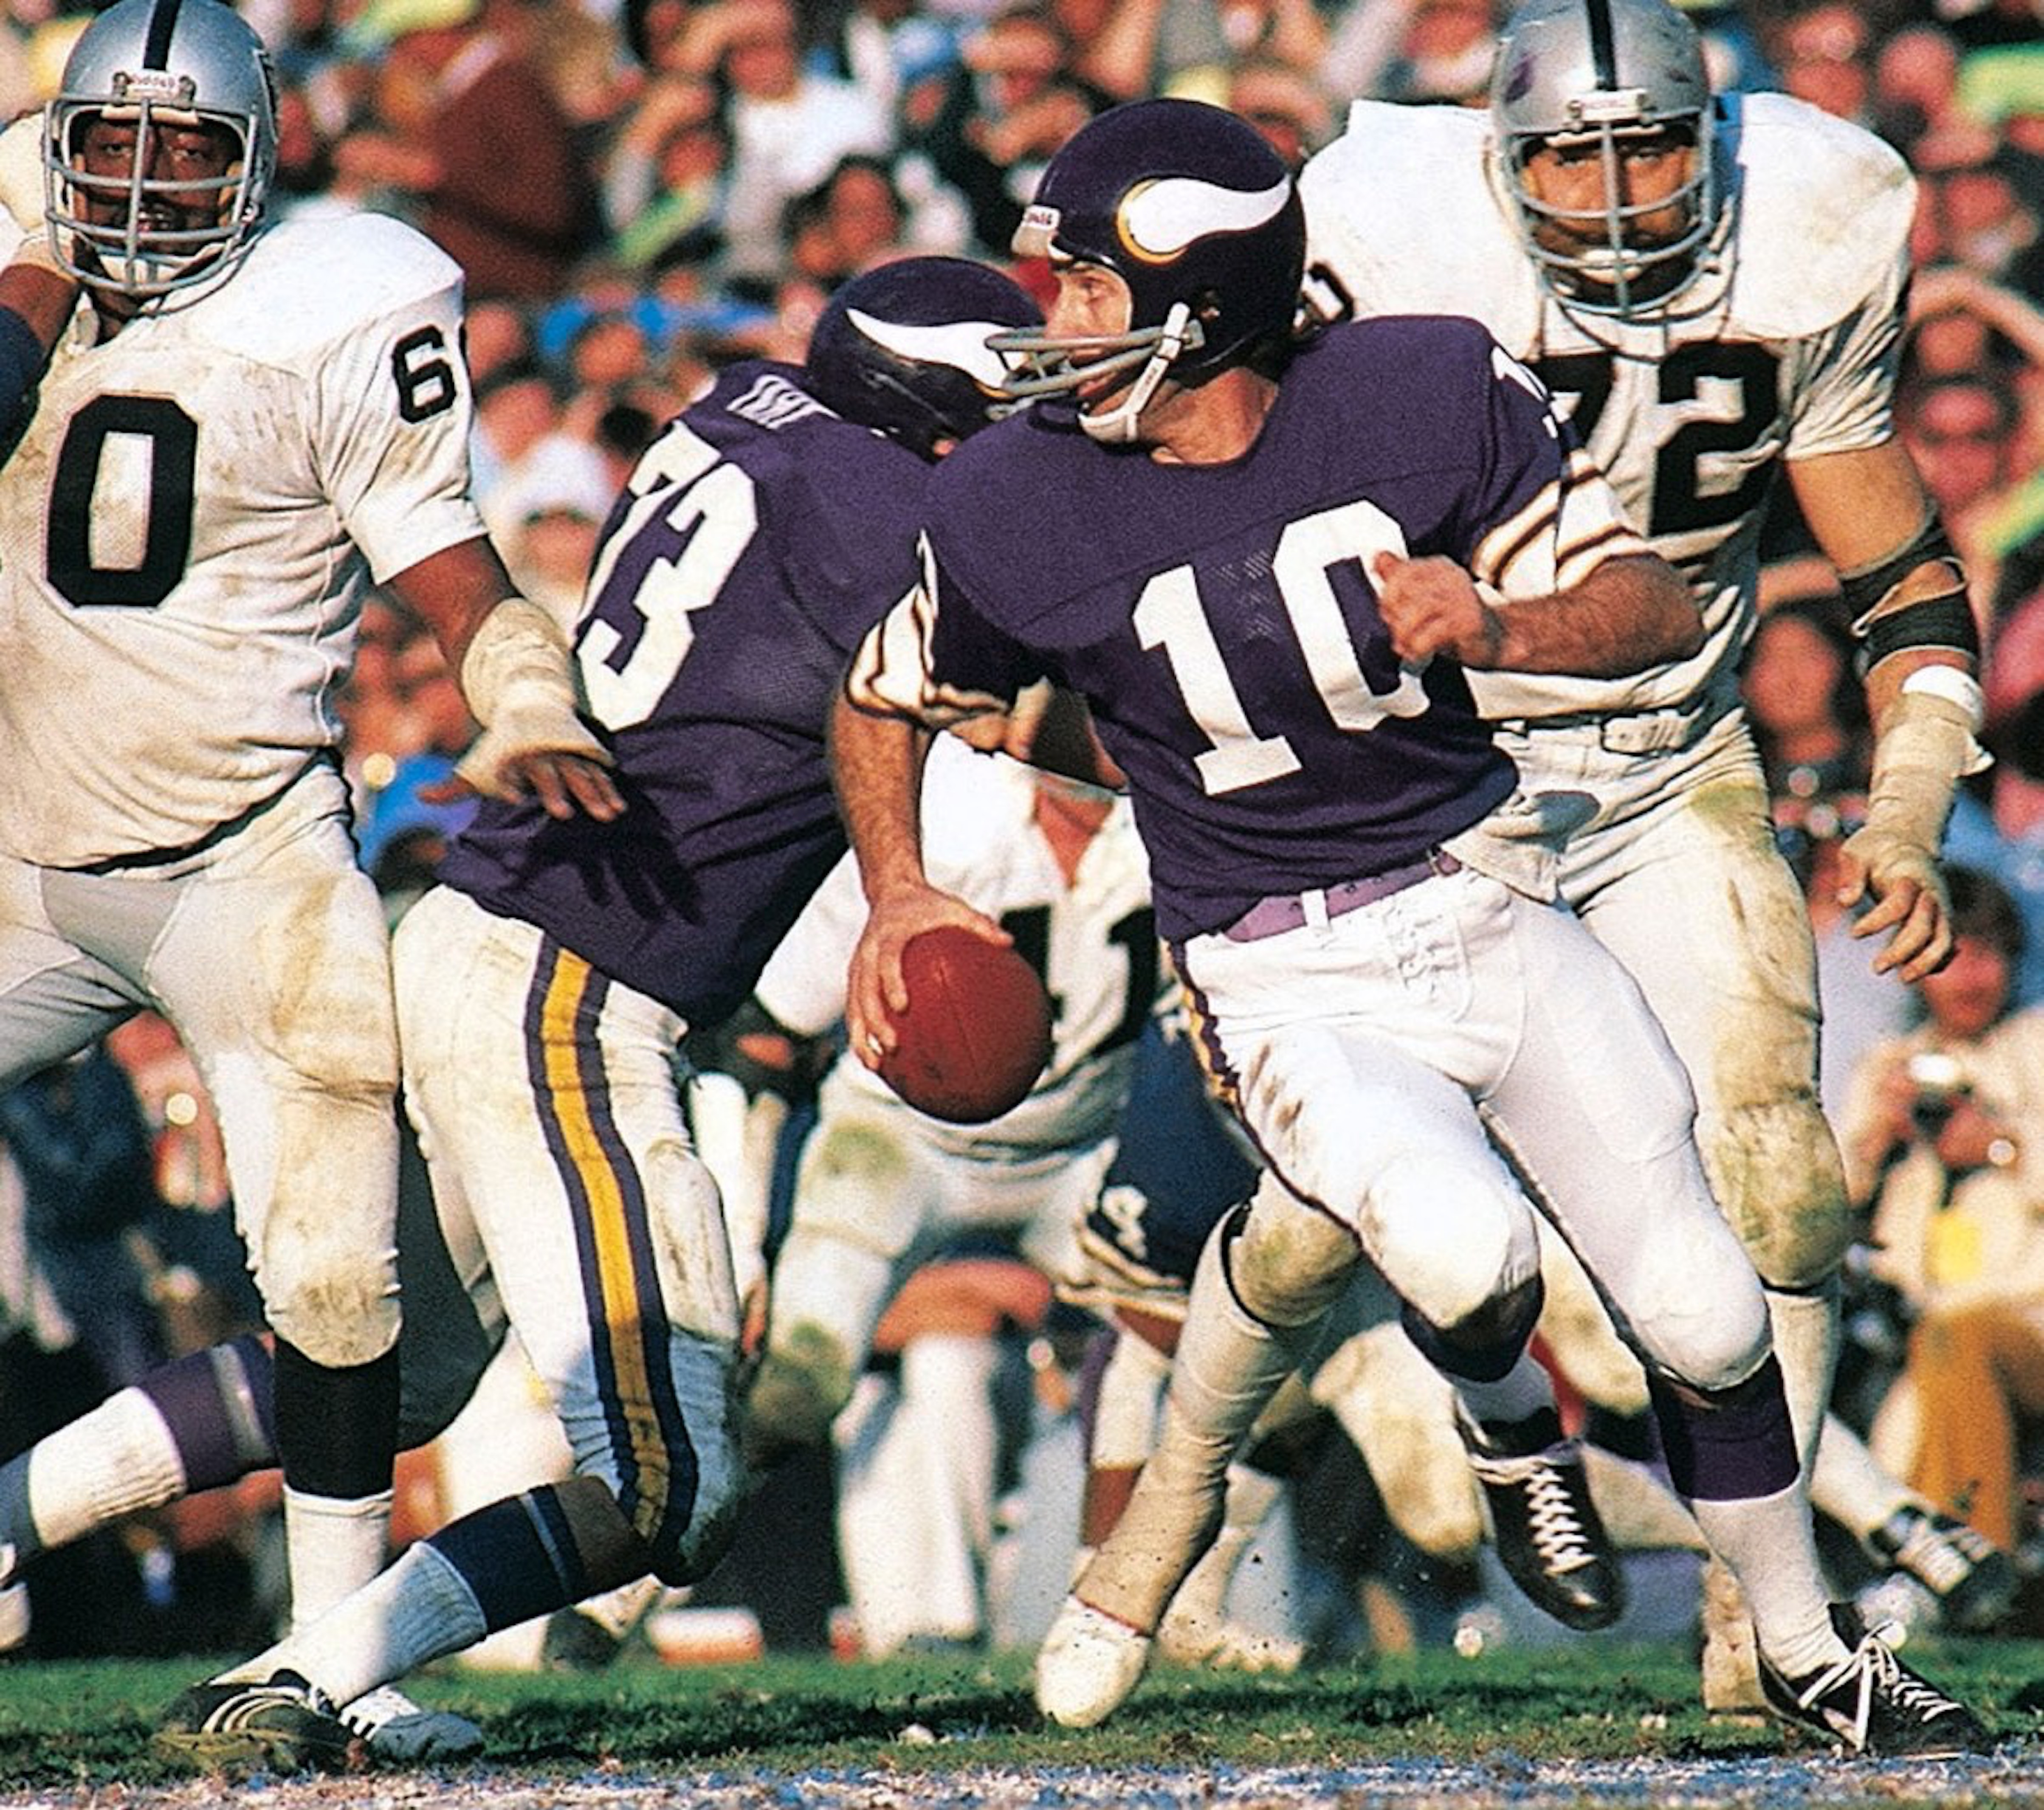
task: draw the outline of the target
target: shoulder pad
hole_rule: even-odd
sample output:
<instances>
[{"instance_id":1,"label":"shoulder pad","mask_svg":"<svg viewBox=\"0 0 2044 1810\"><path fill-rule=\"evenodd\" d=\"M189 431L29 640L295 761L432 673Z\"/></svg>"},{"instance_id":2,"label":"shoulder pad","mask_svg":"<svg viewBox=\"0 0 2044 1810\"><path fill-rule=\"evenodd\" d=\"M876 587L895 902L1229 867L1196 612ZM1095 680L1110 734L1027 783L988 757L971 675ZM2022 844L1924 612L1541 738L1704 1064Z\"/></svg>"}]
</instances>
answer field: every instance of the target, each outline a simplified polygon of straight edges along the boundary
<instances>
[{"instance_id":1,"label":"shoulder pad","mask_svg":"<svg viewBox=\"0 0 2044 1810\"><path fill-rule=\"evenodd\" d=\"M1300 181L1308 220L1309 259L1326 261L1350 290L1360 313L1468 313L1475 307L1507 347L1527 345L1537 332L1540 315L1539 286L1490 173L1489 118L1481 109L1450 105L1415 105L1358 100L1352 104L1343 134L1308 160Z\"/></svg>"},{"instance_id":2,"label":"shoulder pad","mask_svg":"<svg viewBox=\"0 0 2044 1810\"><path fill-rule=\"evenodd\" d=\"M1831 326L1896 278L1907 263L1917 185L1908 166L1890 147L1871 132L1788 96L1762 93L1733 97L1731 117L1739 174L1731 309L1741 328L1765 338L1801 338Z\"/></svg>"},{"instance_id":3,"label":"shoulder pad","mask_svg":"<svg viewBox=\"0 0 2044 1810\"><path fill-rule=\"evenodd\" d=\"M222 286L204 297L204 329L242 355L268 361L291 360L397 310L436 303L443 313L459 313L463 278L459 267L422 233L391 217L366 212L278 223L255 240L241 267Z\"/></svg>"}]
</instances>

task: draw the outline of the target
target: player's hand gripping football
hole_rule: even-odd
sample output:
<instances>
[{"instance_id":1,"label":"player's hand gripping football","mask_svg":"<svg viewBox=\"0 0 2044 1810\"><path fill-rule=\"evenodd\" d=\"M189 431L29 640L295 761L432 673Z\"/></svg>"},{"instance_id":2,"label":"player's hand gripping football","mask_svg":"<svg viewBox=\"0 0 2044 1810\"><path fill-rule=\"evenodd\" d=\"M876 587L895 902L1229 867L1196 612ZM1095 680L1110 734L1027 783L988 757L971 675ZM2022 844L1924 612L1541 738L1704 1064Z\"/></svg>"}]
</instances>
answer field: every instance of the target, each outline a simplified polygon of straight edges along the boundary
<instances>
[{"instance_id":1,"label":"player's hand gripping football","mask_svg":"<svg viewBox=\"0 0 2044 1810\"><path fill-rule=\"evenodd\" d=\"M863 1065L877 1071L898 1041L894 1020L907 1009L908 988L903 970L903 951L916 935L941 925L957 925L997 945L1010 946L1013 938L996 922L954 895L925 884L897 888L874 899L848 970L846 1024L851 1047Z\"/></svg>"}]
</instances>

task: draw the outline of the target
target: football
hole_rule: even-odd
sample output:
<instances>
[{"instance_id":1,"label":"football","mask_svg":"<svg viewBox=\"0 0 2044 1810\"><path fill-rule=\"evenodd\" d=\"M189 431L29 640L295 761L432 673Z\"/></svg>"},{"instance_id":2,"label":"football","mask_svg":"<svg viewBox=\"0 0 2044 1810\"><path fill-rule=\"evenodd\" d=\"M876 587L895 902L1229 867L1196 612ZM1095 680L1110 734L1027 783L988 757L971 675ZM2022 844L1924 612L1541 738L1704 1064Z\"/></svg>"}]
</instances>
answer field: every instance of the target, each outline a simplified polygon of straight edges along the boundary
<instances>
[{"instance_id":1,"label":"football","mask_svg":"<svg viewBox=\"0 0 2044 1810\"><path fill-rule=\"evenodd\" d=\"M893 1022L898 1041L881 1064L879 1073L907 1103L936 1118L965 1125L986 1122L1010 1110L1028 1095L1047 1062L1051 1050L1050 999L1033 968L1011 946L996 945L958 926L946 925L918 934L902 952L909 1005Z\"/></svg>"}]
</instances>

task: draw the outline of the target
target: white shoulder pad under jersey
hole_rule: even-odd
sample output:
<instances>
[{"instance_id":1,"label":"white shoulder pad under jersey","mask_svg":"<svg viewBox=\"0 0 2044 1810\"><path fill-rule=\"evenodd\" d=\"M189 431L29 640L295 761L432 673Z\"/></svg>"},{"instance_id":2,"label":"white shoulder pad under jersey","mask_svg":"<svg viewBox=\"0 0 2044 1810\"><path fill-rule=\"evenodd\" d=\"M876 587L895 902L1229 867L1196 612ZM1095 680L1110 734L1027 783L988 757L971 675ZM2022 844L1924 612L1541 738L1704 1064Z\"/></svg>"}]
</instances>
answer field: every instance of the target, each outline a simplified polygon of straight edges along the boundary
<instances>
[{"instance_id":1,"label":"white shoulder pad under jersey","mask_svg":"<svg viewBox=\"0 0 2044 1810\"><path fill-rule=\"evenodd\" d=\"M1308 228L1308 264L1327 266L1361 315L1395 313L1459 314L1481 319L1500 342L1516 351L1534 343L1539 324L1542 292L1501 198L1493 192L1487 167L1488 120L1480 109L1452 105L1408 105L1360 99L1352 104L1344 132L1308 161L1299 182Z\"/></svg>"},{"instance_id":2,"label":"white shoulder pad under jersey","mask_svg":"<svg viewBox=\"0 0 2044 1810\"><path fill-rule=\"evenodd\" d=\"M1873 297L1892 290L1906 269L1916 181L1900 155L1874 134L1790 96L1764 92L1737 97L1739 188L1736 254L1730 307L1739 330L1760 339L1801 338L1831 330Z\"/></svg>"},{"instance_id":3,"label":"white shoulder pad under jersey","mask_svg":"<svg viewBox=\"0 0 2044 1810\"><path fill-rule=\"evenodd\" d=\"M0 762L0 848L47 865L78 865L192 845L272 795L340 732L332 696L348 672L365 580L382 580L483 530L468 490L471 397L461 355L459 270L424 237L398 221L365 215L271 228L225 278L172 306L144 313L98 344L60 348L40 385L36 411L0 479L0 734L34 759Z\"/></svg>"},{"instance_id":4,"label":"white shoulder pad under jersey","mask_svg":"<svg viewBox=\"0 0 2044 1810\"><path fill-rule=\"evenodd\" d=\"M258 236L236 274L207 297L206 329L241 356L298 360L392 314L422 306L458 315L463 278L459 267L424 234L390 216L367 211L283 220Z\"/></svg>"}]
</instances>

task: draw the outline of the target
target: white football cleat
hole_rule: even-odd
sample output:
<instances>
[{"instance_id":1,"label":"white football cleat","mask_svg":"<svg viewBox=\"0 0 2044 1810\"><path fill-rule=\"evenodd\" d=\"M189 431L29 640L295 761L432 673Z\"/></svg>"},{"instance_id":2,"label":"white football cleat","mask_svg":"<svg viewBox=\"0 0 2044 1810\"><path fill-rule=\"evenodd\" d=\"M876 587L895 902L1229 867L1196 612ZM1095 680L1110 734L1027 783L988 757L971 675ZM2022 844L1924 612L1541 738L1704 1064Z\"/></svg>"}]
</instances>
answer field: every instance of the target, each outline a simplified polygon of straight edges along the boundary
<instances>
[{"instance_id":1,"label":"white football cleat","mask_svg":"<svg viewBox=\"0 0 2044 1810\"><path fill-rule=\"evenodd\" d=\"M371 1758L383 1764L409 1765L467 1758L479 1752L484 1743L483 1734L476 1724L454 1712L428 1710L394 1687L387 1685L375 1689L340 1708L340 1719L363 1739Z\"/></svg>"},{"instance_id":2,"label":"white football cleat","mask_svg":"<svg viewBox=\"0 0 2044 1810\"><path fill-rule=\"evenodd\" d=\"M1090 1728L1105 1720L1126 1699L1144 1673L1153 1638L1086 1604L1075 1596L1068 1596L1057 1613L1039 1651L1035 1670L1035 1697L1038 1708L1050 1720L1070 1728Z\"/></svg>"}]
</instances>

